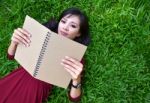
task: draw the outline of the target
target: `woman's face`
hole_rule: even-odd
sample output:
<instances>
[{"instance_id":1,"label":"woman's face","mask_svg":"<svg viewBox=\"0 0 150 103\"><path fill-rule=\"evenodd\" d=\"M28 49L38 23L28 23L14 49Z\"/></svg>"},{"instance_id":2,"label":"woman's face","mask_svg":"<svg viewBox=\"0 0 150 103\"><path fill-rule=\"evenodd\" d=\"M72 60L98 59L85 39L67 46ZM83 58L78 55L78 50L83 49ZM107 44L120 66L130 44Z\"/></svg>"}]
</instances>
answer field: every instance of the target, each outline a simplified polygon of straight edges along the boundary
<instances>
[{"instance_id":1,"label":"woman's face","mask_svg":"<svg viewBox=\"0 0 150 103\"><path fill-rule=\"evenodd\" d=\"M80 36L80 31L79 33L80 27L80 20L78 16L74 15L73 15L67 14L69 15L64 16L60 21L58 25L58 34L61 35L62 35L70 39L74 39L76 37Z\"/></svg>"}]
</instances>

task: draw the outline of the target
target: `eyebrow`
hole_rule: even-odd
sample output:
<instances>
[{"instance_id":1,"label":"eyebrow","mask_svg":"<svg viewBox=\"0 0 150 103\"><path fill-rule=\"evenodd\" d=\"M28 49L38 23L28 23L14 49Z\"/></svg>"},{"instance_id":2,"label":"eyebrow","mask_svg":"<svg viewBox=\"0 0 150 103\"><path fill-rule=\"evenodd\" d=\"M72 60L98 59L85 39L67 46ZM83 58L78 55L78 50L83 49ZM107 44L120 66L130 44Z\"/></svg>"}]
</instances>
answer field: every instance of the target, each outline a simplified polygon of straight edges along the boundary
<instances>
[{"instance_id":1,"label":"eyebrow","mask_svg":"<svg viewBox=\"0 0 150 103\"><path fill-rule=\"evenodd\" d=\"M77 25L78 27L79 25L79 24L74 22L70 22ZM67 20L68 19L64 17L64 18L61 19Z\"/></svg>"},{"instance_id":2,"label":"eyebrow","mask_svg":"<svg viewBox=\"0 0 150 103\"><path fill-rule=\"evenodd\" d=\"M70 22L78 26L80 24L78 24L74 22Z\"/></svg>"}]
</instances>

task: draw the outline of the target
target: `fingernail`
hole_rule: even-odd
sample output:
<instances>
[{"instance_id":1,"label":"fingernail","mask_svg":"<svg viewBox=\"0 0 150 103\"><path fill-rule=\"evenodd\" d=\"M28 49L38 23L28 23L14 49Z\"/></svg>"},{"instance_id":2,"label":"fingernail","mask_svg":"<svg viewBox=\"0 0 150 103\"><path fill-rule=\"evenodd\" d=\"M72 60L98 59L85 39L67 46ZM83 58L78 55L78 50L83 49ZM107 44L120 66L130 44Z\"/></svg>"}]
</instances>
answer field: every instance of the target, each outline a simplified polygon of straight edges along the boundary
<instances>
[{"instance_id":1,"label":"fingernail","mask_svg":"<svg viewBox=\"0 0 150 103\"><path fill-rule=\"evenodd\" d=\"M31 46L28 44L27 44L26 43L27 47Z\"/></svg>"},{"instance_id":2,"label":"fingernail","mask_svg":"<svg viewBox=\"0 0 150 103\"><path fill-rule=\"evenodd\" d=\"M60 64L63 65L62 61Z\"/></svg>"}]
</instances>

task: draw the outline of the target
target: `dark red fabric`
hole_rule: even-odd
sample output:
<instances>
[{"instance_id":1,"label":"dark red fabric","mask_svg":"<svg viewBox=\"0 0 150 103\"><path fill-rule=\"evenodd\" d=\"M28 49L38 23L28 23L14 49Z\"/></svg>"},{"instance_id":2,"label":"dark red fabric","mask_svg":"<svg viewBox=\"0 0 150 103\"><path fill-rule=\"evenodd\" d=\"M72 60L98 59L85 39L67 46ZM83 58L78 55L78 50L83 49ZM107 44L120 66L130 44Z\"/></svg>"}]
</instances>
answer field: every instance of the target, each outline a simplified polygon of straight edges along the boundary
<instances>
[{"instance_id":1,"label":"dark red fabric","mask_svg":"<svg viewBox=\"0 0 150 103\"><path fill-rule=\"evenodd\" d=\"M23 67L19 67L9 74L3 78L0 79L0 103L42 103L42 101L46 101L46 98L47 100L49 94L50 94L52 89L52 85L42 81L36 79L31 76ZM72 98L70 95L68 95L70 100L73 101L78 101L80 100L80 96L76 98ZM12 60L13 58L14 60L14 56L8 54L7 57Z\"/></svg>"},{"instance_id":2,"label":"dark red fabric","mask_svg":"<svg viewBox=\"0 0 150 103\"><path fill-rule=\"evenodd\" d=\"M11 55L7 53L7 57L9 60L13 60L14 59L14 55Z\"/></svg>"},{"instance_id":3,"label":"dark red fabric","mask_svg":"<svg viewBox=\"0 0 150 103\"><path fill-rule=\"evenodd\" d=\"M8 75L1 79L0 80L0 103L42 103L42 101L46 100L49 94L49 92L52 88L52 85L49 84L42 81L38 80L34 78L21 67L19 68L18 68L14 71Z\"/></svg>"}]
</instances>

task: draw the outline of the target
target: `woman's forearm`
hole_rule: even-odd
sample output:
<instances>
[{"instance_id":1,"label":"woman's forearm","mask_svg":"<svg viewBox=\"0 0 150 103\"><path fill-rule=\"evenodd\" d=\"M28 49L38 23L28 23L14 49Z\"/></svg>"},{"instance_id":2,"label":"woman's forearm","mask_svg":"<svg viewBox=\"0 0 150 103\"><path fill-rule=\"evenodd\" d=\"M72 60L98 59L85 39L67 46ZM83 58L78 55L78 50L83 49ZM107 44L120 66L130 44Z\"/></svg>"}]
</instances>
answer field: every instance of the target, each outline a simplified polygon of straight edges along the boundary
<instances>
[{"instance_id":1,"label":"woman's forearm","mask_svg":"<svg viewBox=\"0 0 150 103\"><path fill-rule=\"evenodd\" d=\"M70 95L72 98L76 98L80 96L81 94L81 87L77 88L75 88L72 86L71 85ZM75 80L72 80L72 84L75 85L79 84L80 82L81 84L81 77L77 77L79 78Z\"/></svg>"},{"instance_id":2,"label":"woman's forearm","mask_svg":"<svg viewBox=\"0 0 150 103\"><path fill-rule=\"evenodd\" d=\"M16 50L17 46L17 44L12 41L11 42L8 48L8 54L11 55L15 55Z\"/></svg>"}]
</instances>

